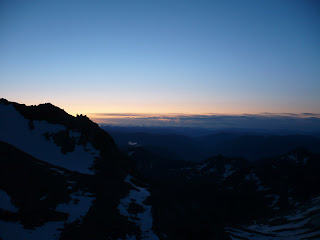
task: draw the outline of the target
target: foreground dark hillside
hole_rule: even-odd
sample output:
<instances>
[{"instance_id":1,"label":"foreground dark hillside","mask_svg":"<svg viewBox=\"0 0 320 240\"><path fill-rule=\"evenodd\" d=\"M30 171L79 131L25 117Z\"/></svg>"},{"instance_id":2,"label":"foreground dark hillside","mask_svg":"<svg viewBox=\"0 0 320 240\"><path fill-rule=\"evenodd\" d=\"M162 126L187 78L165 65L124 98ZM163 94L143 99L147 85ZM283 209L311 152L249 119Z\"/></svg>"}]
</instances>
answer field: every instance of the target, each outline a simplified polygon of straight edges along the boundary
<instances>
[{"instance_id":1,"label":"foreground dark hillside","mask_svg":"<svg viewBox=\"0 0 320 240\"><path fill-rule=\"evenodd\" d=\"M220 155L212 157L200 162L172 161L172 159L154 158L150 159L153 155L139 146L130 146L129 151L130 158L135 161L139 170L149 177L152 187L152 201L156 226L171 239L293 239L297 240L306 239L320 239L320 205L318 199L320 195L319 187L320 181L320 155L311 153L303 148L299 148L285 154L264 159L254 162L248 161L242 158L231 158ZM256 226L256 223L262 224L260 228Z\"/></svg>"}]
</instances>

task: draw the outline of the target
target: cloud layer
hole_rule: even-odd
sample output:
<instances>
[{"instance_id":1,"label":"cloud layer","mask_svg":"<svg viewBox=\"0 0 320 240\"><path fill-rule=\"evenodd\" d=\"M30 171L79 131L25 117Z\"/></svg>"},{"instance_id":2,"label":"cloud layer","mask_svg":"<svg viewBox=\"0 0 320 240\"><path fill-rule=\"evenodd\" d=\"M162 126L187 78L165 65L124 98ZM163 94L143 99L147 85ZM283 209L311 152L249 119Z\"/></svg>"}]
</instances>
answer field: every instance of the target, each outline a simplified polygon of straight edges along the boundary
<instances>
[{"instance_id":1,"label":"cloud layer","mask_svg":"<svg viewBox=\"0 0 320 240\"><path fill-rule=\"evenodd\" d=\"M131 114L108 113L96 114L90 116L95 122L113 125L126 126L145 126L168 127L198 127L214 129L237 128L260 129L267 129L271 130L280 129L290 130L311 131L320 131L320 114L308 113L295 114L287 113L274 114L270 113L265 113L253 115L248 114L240 115L219 115L215 114L201 115L177 115L173 114L167 115Z\"/></svg>"}]
</instances>

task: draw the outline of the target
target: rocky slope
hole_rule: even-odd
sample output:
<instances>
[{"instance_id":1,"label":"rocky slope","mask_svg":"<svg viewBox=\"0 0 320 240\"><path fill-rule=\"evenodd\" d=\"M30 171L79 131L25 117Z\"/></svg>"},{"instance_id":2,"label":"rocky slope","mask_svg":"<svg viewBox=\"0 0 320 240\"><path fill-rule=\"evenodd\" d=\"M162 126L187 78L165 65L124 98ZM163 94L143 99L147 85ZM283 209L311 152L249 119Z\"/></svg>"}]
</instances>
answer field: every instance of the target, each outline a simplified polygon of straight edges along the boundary
<instances>
[{"instance_id":1,"label":"rocky slope","mask_svg":"<svg viewBox=\"0 0 320 240\"><path fill-rule=\"evenodd\" d=\"M319 239L319 203L318 198L320 194L318 186L320 182L320 156L309 152L303 148L299 148L286 154L253 162L240 158L232 158L219 155L200 162L173 162L162 158L156 158L149 152L138 146L130 146L128 153L132 160L136 162L139 170L149 177L152 187L152 196L151 200L154 211L154 220L164 239L298 239ZM148 160L152 156L152 161Z\"/></svg>"}]
</instances>

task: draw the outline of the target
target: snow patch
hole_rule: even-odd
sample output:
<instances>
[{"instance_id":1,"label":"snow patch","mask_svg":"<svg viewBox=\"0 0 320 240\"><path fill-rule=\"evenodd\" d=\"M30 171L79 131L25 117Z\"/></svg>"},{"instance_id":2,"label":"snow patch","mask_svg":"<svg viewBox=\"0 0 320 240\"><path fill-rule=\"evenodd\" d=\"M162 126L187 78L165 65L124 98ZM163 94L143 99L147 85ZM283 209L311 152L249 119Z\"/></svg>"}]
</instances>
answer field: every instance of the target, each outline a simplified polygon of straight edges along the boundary
<instances>
[{"instance_id":1,"label":"snow patch","mask_svg":"<svg viewBox=\"0 0 320 240\"><path fill-rule=\"evenodd\" d=\"M77 192L70 195L71 199L69 203L64 203L57 206L56 210L59 211L68 213L69 215L67 222L68 223L73 222L76 220L85 216L91 206L94 199L93 197L88 195L89 194L84 194L80 195L80 192Z\"/></svg>"},{"instance_id":2,"label":"snow patch","mask_svg":"<svg viewBox=\"0 0 320 240\"><path fill-rule=\"evenodd\" d=\"M244 177L246 181L250 181L255 182L255 183L257 186L257 190L260 191L267 191L271 189L269 188L268 188L262 185L262 184L259 178L256 174L257 173L251 172L248 174L244 176L246 177Z\"/></svg>"},{"instance_id":3,"label":"snow patch","mask_svg":"<svg viewBox=\"0 0 320 240\"><path fill-rule=\"evenodd\" d=\"M158 240L158 237L152 230L153 217L151 211L151 206L143 203L149 195L150 196L149 191L144 188L136 186L131 180L133 179L129 174L124 181L128 183L132 186L138 190L130 190L128 196L120 200L120 204L118 206L121 215L127 216L131 222L133 222L139 226L141 230L142 234L142 240ZM143 207L143 212L135 214L128 213L128 209L131 202L139 205ZM131 237L126 239L136 239Z\"/></svg>"},{"instance_id":4,"label":"snow patch","mask_svg":"<svg viewBox=\"0 0 320 240\"><path fill-rule=\"evenodd\" d=\"M288 158L295 161L296 162L298 162L298 160L297 156L296 156L292 154L288 156Z\"/></svg>"},{"instance_id":5,"label":"snow patch","mask_svg":"<svg viewBox=\"0 0 320 240\"><path fill-rule=\"evenodd\" d=\"M254 172L250 172L249 174L245 175L245 180L249 181L260 182L259 178L257 176Z\"/></svg>"},{"instance_id":6,"label":"snow patch","mask_svg":"<svg viewBox=\"0 0 320 240\"><path fill-rule=\"evenodd\" d=\"M260 191L268 191L272 189L267 187L266 187L262 185L258 185L258 186L257 190Z\"/></svg>"},{"instance_id":7,"label":"snow patch","mask_svg":"<svg viewBox=\"0 0 320 240\"><path fill-rule=\"evenodd\" d=\"M200 171L204 168L208 166L208 163L203 163L205 164L199 165L198 164L197 169Z\"/></svg>"},{"instance_id":8,"label":"snow patch","mask_svg":"<svg viewBox=\"0 0 320 240\"><path fill-rule=\"evenodd\" d=\"M47 195L45 195L41 197L40 200L41 201L47 198Z\"/></svg>"},{"instance_id":9,"label":"snow patch","mask_svg":"<svg viewBox=\"0 0 320 240\"><path fill-rule=\"evenodd\" d=\"M133 146L140 146L138 143L138 142L129 141L128 144L128 145Z\"/></svg>"},{"instance_id":10,"label":"snow patch","mask_svg":"<svg viewBox=\"0 0 320 240\"><path fill-rule=\"evenodd\" d=\"M66 130L65 126L57 124L51 124L45 121L33 121L34 129L31 130L28 126L29 120L25 118L18 112L15 109L12 105L6 105L0 104L0 115L2 116L0 119L0 140L11 144L25 152L43 161L65 168L69 170L87 174L94 174L94 172L90 169L96 157L100 155L100 152L93 148L93 147L89 142L86 147L79 145L75 145L74 151L63 154L60 147L55 144L51 139L47 140L44 135L46 133L56 133L62 130ZM80 133L69 131L69 136L79 137ZM92 155L88 150L88 149L95 154Z\"/></svg>"},{"instance_id":11,"label":"snow patch","mask_svg":"<svg viewBox=\"0 0 320 240\"><path fill-rule=\"evenodd\" d=\"M7 194L8 193L2 190L0 190L0 208L4 209L5 210L13 212L17 212L18 210L19 209L15 207L11 202L11 197Z\"/></svg>"},{"instance_id":12,"label":"snow patch","mask_svg":"<svg viewBox=\"0 0 320 240\"><path fill-rule=\"evenodd\" d=\"M136 240L136 237L134 235L130 235L126 234L126 238L124 240ZM123 240L121 239L119 238L118 240Z\"/></svg>"},{"instance_id":13,"label":"snow patch","mask_svg":"<svg viewBox=\"0 0 320 240\"><path fill-rule=\"evenodd\" d=\"M223 167L225 168L224 171L225 169L224 174L223 176L224 178L225 179L231 175L235 172L235 170L231 170L233 166L231 164L227 164Z\"/></svg>"},{"instance_id":14,"label":"snow patch","mask_svg":"<svg viewBox=\"0 0 320 240\"><path fill-rule=\"evenodd\" d=\"M132 152L128 152L128 155L129 157L133 155L134 153L134 151L130 151Z\"/></svg>"},{"instance_id":15,"label":"snow patch","mask_svg":"<svg viewBox=\"0 0 320 240\"><path fill-rule=\"evenodd\" d=\"M50 168L50 169L60 173L60 174L64 174L64 172L56 168Z\"/></svg>"},{"instance_id":16,"label":"snow patch","mask_svg":"<svg viewBox=\"0 0 320 240\"><path fill-rule=\"evenodd\" d=\"M15 222L7 222L0 220L0 235L3 240L17 239L30 240L44 240L42 239L51 240L55 240L59 239L60 235L61 229L63 229L65 223L70 223L78 219L82 220L81 219L82 216L85 216L89 209L92 204L91 203L93 199L92 197L84 196L76 196L75 193L71 195L72 200L68 203L64 203L57 206L55 210L63 212L70 214L66 221L48 222L41 226L34 229L25 229L21 223ZM80 201L73 201L77 199Z\"/></svg>"},{"instance_id":17,"label":"snow patch","mask_svg":"<svg viewBox=\"0 0 320 240\"><path fill-rule=\"evenodd\" d=\"M271 198L273 198L272 203L268 206L270 207L274 207L277 203L280 197L279 195L275 194L269 194L271 195L266 195L266 197Z\"/></svg>"},{"instance_id":18,"label":"snow patch","mask_svg":"<svg viewBox=\"0 0 320 240\"><path fill-rule=\"evenodd\" d=\"M277 225L271 224L256 224L248 226L241 226L241 228L235 228L227 227L225 228L226 232L230 234L230 239L239 239L262 240L291 240L316 239L320 234L320 229L316 226L312 227L311 221L315 218L319 218L320 214L320 207L318 204L319 197L310 202L313 204L306 209L302 210L296 210L293 214L281 217L286 220L285 223ZM271 222L275 219L271 219L267 222Z\"/></svg>"}]
</instances>

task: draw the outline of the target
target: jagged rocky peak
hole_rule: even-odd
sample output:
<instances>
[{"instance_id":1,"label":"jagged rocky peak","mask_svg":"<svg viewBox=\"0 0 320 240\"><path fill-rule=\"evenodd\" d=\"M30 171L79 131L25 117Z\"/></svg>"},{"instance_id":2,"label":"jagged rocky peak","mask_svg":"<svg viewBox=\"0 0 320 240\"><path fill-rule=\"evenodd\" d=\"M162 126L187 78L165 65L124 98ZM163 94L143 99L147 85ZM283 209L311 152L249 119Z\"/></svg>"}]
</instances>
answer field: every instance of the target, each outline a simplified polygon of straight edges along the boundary
<instances>
[{"instance_id":1,"label":"jagged rocky peak","mask_svg":"<svg viewBox=\"0 0 320 240\"><path fill-rule=\"evenodd\" d=\"M84 145L89 142L97 149L101 151L116 151L115 149L117 148L111 136L106 132L100 128L97 124L93 122L87 117L83 115L79 115L75 117L67 113L62 109L53 105L50 103L41 104L37 106L27 106L25 105L7 101L6 99L0 99L0 104L3 106L13 106L15 110L19 113L28 121L28 125L31 130L34 129L35 121L45 121L51 124L56 124L64 126L64 129L60 130L60 133L55 138L57 142L65 137L70 135L70 131L71 131L80 135L77 143ZM3 109L3 117L6 117L5 111L12 111L12 109ZM50 136L46 133L47 137ZM71 142L66 140L65 142Z\"/></svg>"}]
</instances>

